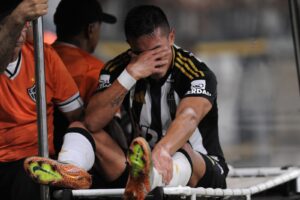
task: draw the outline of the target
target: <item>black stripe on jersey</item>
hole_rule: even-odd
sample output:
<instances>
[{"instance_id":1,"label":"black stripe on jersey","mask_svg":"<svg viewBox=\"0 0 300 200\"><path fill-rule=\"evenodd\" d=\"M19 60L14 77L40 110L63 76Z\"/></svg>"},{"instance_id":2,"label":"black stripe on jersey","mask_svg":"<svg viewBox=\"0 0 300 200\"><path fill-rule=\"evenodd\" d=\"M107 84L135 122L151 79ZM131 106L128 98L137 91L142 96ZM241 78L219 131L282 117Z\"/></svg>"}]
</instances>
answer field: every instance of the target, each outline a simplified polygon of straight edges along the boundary
<instances>
[{"instance_id":1,"label":"black stripe on jersey","mask_svg":"<svg viewBox=\"0 0 300 200\"><path fill-rule=\"evenodd\" d=\"M161 113L161 84L157 83L159 82L151 81L150 89L151 103L151 122L150 127L151 129L156 131L158 135L158 139L159 141L162 136L162 132ZM151 141L151 138L150 139ZM149 139L148 140L149 142Z\"/></svg>"},{"instance_id":2,"label":"black stripe on jersey","mask_svg":"<svg viewBox=\"0 0 300 200\"><path fill-rule=\"evenodd\" d=\"M179 52L178 52L175 54L179 56L176 57L176 61L177 60L180 62L184 63L184 65L191 73L195 74L199 75L198 76L194 75L197 77L199 76L204 77L204 72L197 68L191 58L187 57L185 57Z\"/></svg>"},{"instance_id":3,"label":"black stripe on jersey","mask_svg":"<svg viewBox=\"0 0 300 200\"><path fill-rule=\"evenodd\" d=\"M17 72L20 66L21 56L21 52L20 52L18 57L18 61L15 69L13 75L14 76Z\"/></svg>"},{"instance_id":4,"label":"black stripe on jersey","mask_svg":"<svg viewBox=\"0 0 300 200\"><path fill-rule=\"evenodd\" d=\"M145 79L139 79L141 80L137 81L134 92L133 100L132 103L132 107L134 115L136 122L139 122L141 112L143 105L145 102L145 95L147 87L147 83ZM129 94L128 96L130 96Z\"/></svg>"},{"instance_id":5,"label":"black stripe on jersey","mask_svg":"<svg viewBox=\"0 0 300 200\"><path fill-rule=\"evenodd\" d=\"M9 70L6 69L5 71L7 71L5 72L9 74L9 78L11 78L13 76L13 72L12 74Z\"/></svg>"},{"instance_id":6,"label":"black stripe on jersey","mask_svg":"<svg viewBox=\"0 0 300 200\"><path fill-rule=\"evenodd\" d=\"M127 64L130 60L130 58L128 54L128 51L118 56L114 59L112 60L108 63L107 64L107 65L103 68L107 71L111 73L113 71L119 66L124 64L128 65Z\"/></svg>"}]
</instances>

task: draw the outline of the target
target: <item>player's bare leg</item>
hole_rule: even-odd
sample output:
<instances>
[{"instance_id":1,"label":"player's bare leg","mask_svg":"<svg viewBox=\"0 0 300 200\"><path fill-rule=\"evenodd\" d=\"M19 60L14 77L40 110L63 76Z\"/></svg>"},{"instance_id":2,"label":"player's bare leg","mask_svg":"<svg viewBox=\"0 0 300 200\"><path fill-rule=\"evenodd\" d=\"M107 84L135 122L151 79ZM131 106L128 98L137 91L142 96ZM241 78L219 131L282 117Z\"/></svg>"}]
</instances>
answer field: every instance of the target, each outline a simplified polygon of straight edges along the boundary
<instances>
[{"instance_id":1,"label":"player's bare leg","mask_svg":"<svg viewBox=\"0 0 300 200\"><path fill-rule=\"evenodd\" d=\"M101 174L103 174L108 182L114 181L115 180L119 177L120 177L126 168L126 159L125 154L118 144L114 141L108 133L104 131L102 131L92 134L92 135L96 144L96 154L97 162L100 166L96 166L101 169Z\"/></svg>"}]
</instances>

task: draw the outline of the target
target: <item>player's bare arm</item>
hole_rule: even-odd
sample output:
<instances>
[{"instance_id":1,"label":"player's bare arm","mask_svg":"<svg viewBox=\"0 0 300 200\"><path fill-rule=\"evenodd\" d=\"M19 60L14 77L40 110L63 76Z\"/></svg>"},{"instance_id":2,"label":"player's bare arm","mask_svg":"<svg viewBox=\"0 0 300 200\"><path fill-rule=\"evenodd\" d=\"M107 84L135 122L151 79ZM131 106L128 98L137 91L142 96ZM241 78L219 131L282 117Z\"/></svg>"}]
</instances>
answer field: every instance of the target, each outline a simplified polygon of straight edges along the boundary
<instances>
[{"instance_id":1,"label":"player's bare arm","mask_svg":"<svg viewBox=\"0 0 300 200\"><path fill-rule=\"evenodd\" d=\"M27 21L31 21L43 15L47 14L48 4L47 5L48 0L23 0L10 15L8 15L5 19L1 21L0 26L0 47L1 45L0 52L0 73L4 73L3 72L11 60L16 43L24 26Z\"/></svg>"},{"instance_id":2,"label":"player's bare arm","mask_svg":"<svg viewBox=\"0 0 300 200\"><path fill-rule=\"evenodd\" d=\"M117 81L113 81L115 82L108 88L104 91L96 94L91 98L87 107L84 122L86 126L91 132L95 132L102 129L102 128L106 126L120 107L128 91Z\"/></svg>"},{"instance_id":3,"label":"player's bare arm","mask_svg":"<svg viewBox=\"0 0 300 200\"><path fill-rule=\"evenodd\" d=\"M155 166L158 171L162 174L165 181L167 183L171 180L172 176L172 160L171 156L179 149L184 146L195 130L200 122L210 110L212 107L211 103L206 99L202 97L188 97L183 99L180 103L177 111L175 120L171 124L166 134L154 148L152 154L152 158Z\"/></svg>"},{"instance_id":4,"label":"player's bare arm","mask_svg":"<svg viewBox=\"0 0 300 200\"><path fill-rule=\"evenodd\" d=\"M79 107L81 108L77 108L76 110L64 113L64 114L70 123L71 122L77 121L81 120L81 119L83 116L84 111L83 107Z\"/></svg>"},{"instance_id":5,"label":"player's bare arm","mask_svg":"<svg viewBox=\"0 0 300 200\"><path fill-rule=\"evenodd\" d=\"M85 124L91 132L95 132L100 130L104 128L113 117L120 107L128 91L117 79L111 86L104 91L96 94L92 97L89 103L86 111ZM167 50L162 47L156 49L145 51L138 55L131 53L131 60L126 69L129 74L136 80L147 77L154 73L160 70L157 66L167 63L167 60L163 58Z\"/></svg>"}]
</instances>

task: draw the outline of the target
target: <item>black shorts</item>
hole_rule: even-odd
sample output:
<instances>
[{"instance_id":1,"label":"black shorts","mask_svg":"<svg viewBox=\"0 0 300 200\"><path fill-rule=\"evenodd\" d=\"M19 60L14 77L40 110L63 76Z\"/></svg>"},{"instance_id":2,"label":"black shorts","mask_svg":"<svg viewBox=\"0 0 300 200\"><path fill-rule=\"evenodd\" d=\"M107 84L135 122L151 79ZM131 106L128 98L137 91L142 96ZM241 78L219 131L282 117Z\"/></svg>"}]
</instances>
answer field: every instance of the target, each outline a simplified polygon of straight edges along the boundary
<instances>
[{"instance_id":1,"label":"black shorts","mask_svg":"<svg viewBox=\"0 0 300 200\"><path fill-rule=\"evenodd\" d=\"M197 187L212 188L220 188L224 189L227 187L226 184L226 177L228 172L228 168L226 163L221 161L218 161L212 157L208 155L203 155L205 154L200 153L202 156L206 164L206 171L204 175L197 184Z\"/></svg>"}]
</instances>

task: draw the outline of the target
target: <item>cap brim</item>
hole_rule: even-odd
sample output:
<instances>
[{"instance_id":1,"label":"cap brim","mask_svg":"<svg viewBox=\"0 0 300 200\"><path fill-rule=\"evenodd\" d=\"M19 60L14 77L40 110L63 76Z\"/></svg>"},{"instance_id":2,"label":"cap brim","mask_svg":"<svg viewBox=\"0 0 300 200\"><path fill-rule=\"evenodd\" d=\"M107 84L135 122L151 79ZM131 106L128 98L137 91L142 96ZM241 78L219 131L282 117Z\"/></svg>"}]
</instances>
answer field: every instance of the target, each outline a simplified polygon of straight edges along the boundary
<instances>
[{"instance_id":1,"label":"cap brim","mask_svg":"<svg viewBox=\"0 0 300 200\"><path fill-rule=\"evenodd\" d=\"M112 24L116 23L117 20L116 17L110 14L104 13L102 13L101 20L103 22Z\"/></svg>"}]
</instances>

